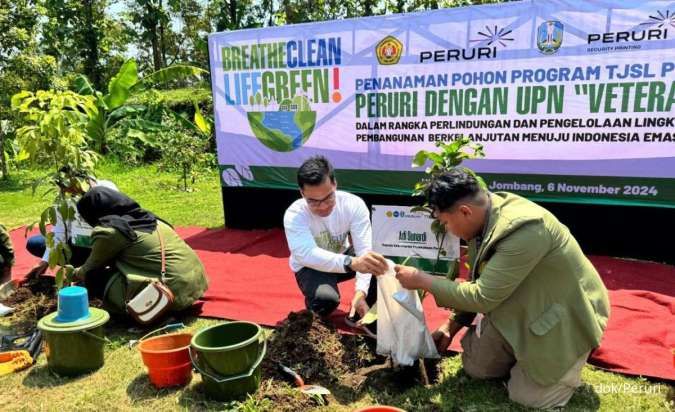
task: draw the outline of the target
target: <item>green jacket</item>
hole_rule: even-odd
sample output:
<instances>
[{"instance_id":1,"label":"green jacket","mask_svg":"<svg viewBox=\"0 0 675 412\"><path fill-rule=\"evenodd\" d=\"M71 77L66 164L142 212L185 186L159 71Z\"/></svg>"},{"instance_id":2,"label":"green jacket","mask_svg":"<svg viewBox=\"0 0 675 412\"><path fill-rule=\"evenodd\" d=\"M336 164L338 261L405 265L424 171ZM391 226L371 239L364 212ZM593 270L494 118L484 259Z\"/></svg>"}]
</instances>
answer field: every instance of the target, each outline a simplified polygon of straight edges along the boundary
<instances>
[{"instance_id":1,"label":"green jacket","mask_svg":"<svg viewBox=\"0 0 675 412\"><path fill-rule=\"evenodd\" d=\"M92 251L88 259L76 272L77 277L96 276L96 270L112 264L124 278L124 282L109 282L103 300L120 310L125 307L126 302L132 298L150 282L160 278L161 266L160 244L157 230L161 231L165 246L166 266L165 283L175 295L173 310L180 310L190 306L202 296L207 287L207 280L204 267L196 254L176 233L171 227L158 220L158 229L152 233L135 231L138 237L135 241L131 241L114 228L96 226L92 232ZM111 283L125 290L109 291Z\"/></svg>"},{"instance_id":2,"label":"green jacket","mask_svg":"<svg viewBox=\"0 0 675 412\"><path fill-rule=\"evenodd\" d=\"M490 194L491 202L488 224L480 250L476 250L475 240L469 242L469 262L478 262L471 265L472 282L457 283L442 279L435 279L431 290L439 306L454 308L459 311L484 313L512 347L516 358L530 378L545 386L557 383L581 355L598 346L607 323L610 309L607 291L597 272L567 228L548 211L532 202L513 194L500 192Z\"/></svg>"},{"instance_id":3,"label":"green jacket","mask_svg":"<svg viewBox=\"0 0 675 412\"><path fill-rule=\"evenodd\" d=\"M14 262L15 255L10 236L4 226L0 225L0 268L8 266L13 266Z\"/></svg>"}]
</instances>

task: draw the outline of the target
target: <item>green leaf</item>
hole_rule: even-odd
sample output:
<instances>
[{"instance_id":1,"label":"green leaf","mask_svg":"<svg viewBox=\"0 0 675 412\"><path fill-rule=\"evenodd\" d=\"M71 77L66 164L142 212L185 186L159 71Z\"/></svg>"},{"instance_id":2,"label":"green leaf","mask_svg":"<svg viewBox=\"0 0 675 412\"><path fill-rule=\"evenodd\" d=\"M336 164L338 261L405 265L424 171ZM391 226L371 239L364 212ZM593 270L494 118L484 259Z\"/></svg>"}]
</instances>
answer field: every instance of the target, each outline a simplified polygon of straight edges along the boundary
<instances>
[{"instance_id":1,"label":"green leaf","mask_svg":"<svg viewBox=\"0 0 675 412\"><path fill-rule=\"evenodd\" d=\"M128 117L132 115L140 115L146 112L148 108L144 105L124 105L114 110L108 114L107 126L109 127L121 119Z\"/></svg>"},{"instance_id":2,"label":"green leaf","mask_svg":"<svg viewBox=\"0 0 675 412\"><path fill-rule=\"evenodd\" d=\"M198 133L201 133L200 129L197 126L197 125L187 119L179 114L170 110L165 113L170 116L184 127L189 130L192 130Z\"/></svg>"},{"instance_id":3,"label":"green leaf","mask_svg":"<svg viewBox=\"0 0 675 412\"><path fill-rule=\"evenodd\" d=\"M55 277L57 289L62 289L64 285L65 277L65 270L62 266L56 273Z\"/></svg>"},{"instance_id":4,"label":"green leaf","mask_svg":"<svg viewBox=\"0 0 675 412\"><path fill-rule=\"evenodd\" d=\"M24 234L24 237L28 237L28 235L34 228L37 223L38 222L34 222L26 226Z\"/></svg>"},{"instance_id":5,"label":"green leaf","mask_svg":"<svg viewBox=\"0 0 675 412\"><path fill-rule=\"evenodd\" d=\"M116 76L113 77L109 83L108 88L108 94L103 98L108 109L112 110L124 104L127 100L130 94L130 90L138 81L137 67L135 59L130 59L123 64Z\"/></svg>"},{"instance_id":6,"label":"green leaf","mask_svg":"<svg viewBox=\"0 0 675 412\"><path fill-rule=\"evenodd\" d=\"M434 220L431 225L431 230L436 234L441 234L446 232L445 227L440 221L436 220Z\"/></svg>"},{"instance_id":7,"label":"green leaf","mask_svg":"<svg viewBox=\"0 0 675 412\"><path fill-rule=\"evenodd\" d=\"M58 209L60 215L64 222L65 224L69 219L68 220L69 210L69 205L65 202L60 203ZM51 223L53 224L57 223L56 222L56 213L54 213L54 221Z\"/></svg>"},{"instance_id":8,"label":"green leaf","mask_svg":"<svg viewBox=\"0 0 675 412\"><path fill-rule=\"evenodd\" d=\"M61 247L61 244L59 243L52 249L50 249L50 252L48 260L48 264L49 268L53 268L57 266L59 262L59 258L61 255L60 251Z\"/></svg>"},{"instance_id":9,"label":"green leaf","mask_svg":"<svg viewBox=\"0 0 675 412\"><path fill-rule=\"evenodd\" d=\"M418 152L414 156L413 160L412 167L422 167L426 162L427 157L429 152L425 151L426 150L422 150Z\"/></svg>"},{"instance_id":10,"label":"green leaf","mask_svg":"<svg viewBox=\"0 0 675 412\"><path fill-rule=\"evenodd\" d=\"M48 232L46 238L46 243L47 247L51 249L52 248L54 247L54 232Z\"/></svg>"},{"instance_id":11,"label":"green leaf","mask_svg":"<svg viewBox=\"0 0 675 412\"><path fill-rule=\"evenodd\" d=\"M131 138L136 139L145 144L149 143L148 142L147 138L145 133L139 130L135 129L129 129L127 132L127 137Z\"/></svg>"},{"instance_id":12,"label":"green leaf","mask_svg":"<svg viewBox=\"0 0 675 412\"><path fill-rule=\"evenodd\" d=\"M11 105L12 109L16 110L21 106L24 99L30 96L33 96L33 93L25 90L20 92L13 95L11 99Z\"/></svg>"},{"instance_id":13,"label":"green leaf","mask_svg":"<svg viewBox=\"0 0 675 412\"><path fill-rule=\"evenodd\" d=\"M82 74L78 74L73 81L73 85L77 93L83 95L94 95L96 91L86 76Z\"/></svg>"},{"instance_id":14,"label":"green leaf","mask_svg":"<svg viewBox=\"0 0 675 412\"><path fill-rule=\"evenodd\" d=\"M61 244L62 246L61 250L64 258L63 263L65 264L70 263L70 262L72 258L72 250L68 244L68 243L65 242Z\"/></svg>"},{"instance_id":15,"label":"green leaf","mask_svg":"<svg viewBox=\"0 0 675 412\"><path fill-rule=\"evenodd\" d=\"M57 221L57 212L55 208L54 207L50 207L48 210L49 223L53 225L55 225Z\"/></svg>"},{"instance_id":16,"label":"green leaf","mask_svg":"<svg viewBox=\"0 0 675 412\"><path fill-rule=\"evenodd\" d=\"M210 124L206 121L202 115L200 110L197 104L195 102L194 106L195 110L194 118L194 122L197 127L202 133L206 135L210 135L211 133L211 128Z\"/></svg>"},{"instance_id":17,"label":"green leaf","mask_svg":"<svg viewBox=\"0 0 675 412\"><path fill-rule=\"evenodd\" d=\"M166 129L162 124L153 121L142 119L126 119L125 124L131 129L135 129L145 133L152 132L157 132Z\"/></svg>"},{"instance_id":18,"label":"green leaf","mask_svg":"<svg viewBox=\"0 0 675 412\"><path fill-rule=\"evenodd\" d=\"M431 152L428 152L427 154L427 158L431 160L436 164L434 165L442 165L443 163L443 157L439 154Z\"/></svg>"},{"instance_id":19,"label":"green leaf","mask_svg":"<svg viewBox=\"0 0 675 412\"><path fill-rule=\"evenodd\" d=\"M20 162L26 160L30 158L30 153L26 151L26 150L22 148L16 156L15 159L15 161Z\"/></svg>"},{"instance_id":20,"label":"green leaf","mask_svg":"<svg viewBox=\"0 0 675 412\"><path fill-rule=\"evenodd\" d=\"M176 80L184 80L197 77L208 74L209 72L196 66L184 65L173 65L154 72L145 77L135 86L133 91L137 92L150 87L162 84L165 85Z\"/></svg>"},{"instance_id":21,"label":"green leaf","mask_svg":"<svg viewBox=\"0 0 675 412\"><path fill-rule=\"evenodd\" d=\"M39 225L40 233L44 236L48 235L47 234L46 226L48 221L49 221L49 214L52 207L50 206L43 211L40 218Z\"/></svg>"},{"instance_id":22,"label":"green leaf","mask_svg":"<svg viewBox=\"0 0 675 412\"><path fill-rule=\"evenodd\" d=\"M75 268L71 265L69 264L65 266L65 279L68 284L69 284L75 280L74 278Z\"/></svg>"}]
</instances>

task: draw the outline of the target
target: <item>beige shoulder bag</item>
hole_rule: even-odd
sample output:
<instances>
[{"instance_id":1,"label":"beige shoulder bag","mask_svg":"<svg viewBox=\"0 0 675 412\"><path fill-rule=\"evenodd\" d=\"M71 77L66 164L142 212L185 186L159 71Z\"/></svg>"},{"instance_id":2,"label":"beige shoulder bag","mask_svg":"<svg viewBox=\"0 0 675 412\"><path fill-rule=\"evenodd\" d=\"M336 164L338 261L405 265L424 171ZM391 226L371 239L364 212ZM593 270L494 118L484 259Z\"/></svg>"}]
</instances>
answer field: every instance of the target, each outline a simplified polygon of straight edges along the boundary
<instances>
[{"instance_id":1,"label":"beige shoulder bag","mask_svg":"<svg viewBox=\"0 0 675 412\"><path fill-rule=\"evenodd\" d=\"M165 284L166 265L165 250L163 239L158 226L157 231L160 240L161 262L161 270L160 281L152 281L132 299L128 301L126 308L129 315L142 325L150 324L160 319L171 307L174 300L174 296L172 292Z\"/></svg>"}]
</instances>

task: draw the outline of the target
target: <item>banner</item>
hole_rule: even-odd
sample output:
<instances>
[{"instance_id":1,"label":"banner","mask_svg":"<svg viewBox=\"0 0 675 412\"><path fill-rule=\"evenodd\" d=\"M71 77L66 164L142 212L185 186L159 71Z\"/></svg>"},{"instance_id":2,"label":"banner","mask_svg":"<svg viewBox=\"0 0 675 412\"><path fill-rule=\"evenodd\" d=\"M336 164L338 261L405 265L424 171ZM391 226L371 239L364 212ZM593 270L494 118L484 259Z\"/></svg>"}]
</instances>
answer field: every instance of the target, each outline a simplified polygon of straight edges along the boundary
<instances>
[{"instance_id":1,"label":"banner","mask_svg":"<svg viewBox=\"0 0 675 412\"><path fill-rule=\"evenodd\" d=\"M373 251L389 257L412 257L434 261L439 257L443 260L455 260L459 258L459 249L460 243L458 238L448 232L443 240L444 254L439 255L439 241L431 229L432 219L425 213L411 211L412 207L400 206L372 205L372 215Z\"/></svg>"},{"instance_id":2,"label":"banner","mask_svg":"<svg viewBox=\"0 0 675 412\"><path fill-rule=\"evenodd\" d=\"M434 150L436 142L451 142L462 134L485 146L486 159L465 162L485 179L491 191L511 191L538 200L675 207L675 5L672 1L596 0L573 2L558 0L537 0L508 3L211 34L209 43L218 153L223 185L268 188L295 188L295 169L308 157L322 153L336 166L341 190L380 194L409 194L424 170L411 168L412 156L420 150Z\"/></svg>"}]
</instances>

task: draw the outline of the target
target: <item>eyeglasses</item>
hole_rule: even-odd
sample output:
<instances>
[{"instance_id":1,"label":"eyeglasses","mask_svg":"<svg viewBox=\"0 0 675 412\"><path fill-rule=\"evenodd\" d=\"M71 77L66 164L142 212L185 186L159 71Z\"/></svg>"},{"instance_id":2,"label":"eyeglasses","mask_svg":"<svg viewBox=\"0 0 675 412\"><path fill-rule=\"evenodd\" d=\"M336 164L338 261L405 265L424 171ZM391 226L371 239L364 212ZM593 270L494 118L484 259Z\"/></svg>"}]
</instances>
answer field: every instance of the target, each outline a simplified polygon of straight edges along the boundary
<instances>
[{"instance_id":1,"label":"eyeglasses","mask_svg":"<svg viewBox=\"0 0 675 412\"><path fill-rule=\"evenodd\" d=\"M334 202L335 198L335 191L332 191L331 193L322 199L313 199L304 197L307 203L310 207L320 207L324 202L328 204Z\"/></svg>"}]
</instances>

